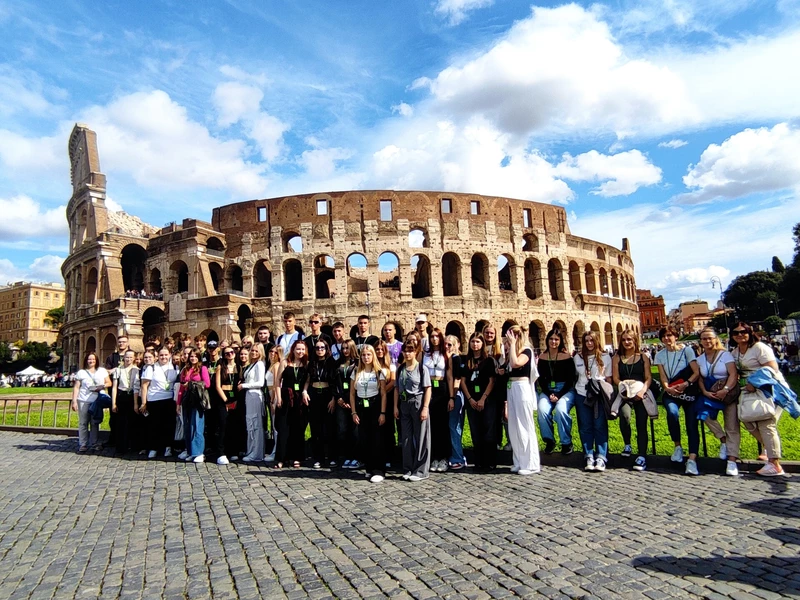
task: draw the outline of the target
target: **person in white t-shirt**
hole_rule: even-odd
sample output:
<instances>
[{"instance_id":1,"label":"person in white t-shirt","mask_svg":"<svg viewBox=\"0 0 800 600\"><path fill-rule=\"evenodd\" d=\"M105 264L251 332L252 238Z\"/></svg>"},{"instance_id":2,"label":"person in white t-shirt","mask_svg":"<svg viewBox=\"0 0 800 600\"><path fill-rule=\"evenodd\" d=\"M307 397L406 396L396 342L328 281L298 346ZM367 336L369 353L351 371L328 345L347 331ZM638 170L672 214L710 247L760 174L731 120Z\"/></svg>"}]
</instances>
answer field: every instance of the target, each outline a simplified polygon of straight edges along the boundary
<instances>
[{"instance_id":1,"label":"person in white t-shirt","mask_svg":"<svg viewBox=\"0 0 800 600\"><path fill-rule=\"evenodd\" d=\"M172 456L172 444L174 439L176 420L175 383L178 378L178 372L171 361L170 351L166 348L162 348L158 354L158 361L153 365L147 366L141 376L141 402L140 413L148 419L147 433L148 458L155 458L158 451L163 449L165 458Z\"/></svg>"},{"instance_id":2,"label":"person in white t-shirt","mask_svg":"<svg viewBox=\"0 0 800 600\"><path fill-rule=\"evenodd\" d=\"M99 423L93 422L90 416L89 406L98 398L98 393L111 386L111 381L107 370L99 365L99 360L96 352L90 352L85 357L82 369L76 374L72 398L72 410L78 412L79 418L79 452L85 452L90 448L98 449Z\"/></svg>"}]
</instances>

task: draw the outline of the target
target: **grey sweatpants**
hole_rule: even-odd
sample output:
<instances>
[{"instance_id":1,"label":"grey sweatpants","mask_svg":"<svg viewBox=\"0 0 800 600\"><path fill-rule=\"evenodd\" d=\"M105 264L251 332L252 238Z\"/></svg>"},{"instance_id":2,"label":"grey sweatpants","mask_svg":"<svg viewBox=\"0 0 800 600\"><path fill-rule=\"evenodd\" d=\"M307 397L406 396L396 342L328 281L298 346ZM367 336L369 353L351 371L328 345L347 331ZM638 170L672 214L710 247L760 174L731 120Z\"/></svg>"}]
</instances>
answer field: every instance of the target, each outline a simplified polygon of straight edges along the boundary
<instances>
[{"instance_id":1,"label":"grey sweatpants","mask_svg":"<svg viewBox=\"0 0 800 600\"><path fill-rule=\"evenodd\" d=\"M428 477L431 457L430 453L431 445L430 419L420 421L420 415L423 403L423 396L421 395L414 399L399 402L399 407L401 427L401 441L403 468L404 473L408 473L424 478Z\"/></svg>"}]
</instances>

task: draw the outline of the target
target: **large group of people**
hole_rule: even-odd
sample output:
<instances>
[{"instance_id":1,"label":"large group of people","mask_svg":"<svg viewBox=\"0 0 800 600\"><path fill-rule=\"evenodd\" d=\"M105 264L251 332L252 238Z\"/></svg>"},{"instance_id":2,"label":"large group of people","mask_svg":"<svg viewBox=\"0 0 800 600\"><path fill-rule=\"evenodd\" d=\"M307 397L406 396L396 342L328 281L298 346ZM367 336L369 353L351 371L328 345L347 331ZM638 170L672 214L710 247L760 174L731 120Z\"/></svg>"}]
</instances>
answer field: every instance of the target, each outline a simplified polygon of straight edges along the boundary
<instances>
[{"instance_id":1,"label":"large group of people","mask_svg":"<svg viewBox=\"0 0 800 600\"><path fill-rule=\"evenodd\" d=\"M703 422L720 441L728 475L737 476L740 439L739 395L766 389L750 376L770 376L768 400L784 405L793 398L770 349L745 322L732 328L734 347L726 351L712 327L700 332L701 353L679 343L677 333L668 326L659 332L663 348L652 357L659 376L652 376L650 354L641 349L635 331L623 330L613 356L604 350L596 331L584 332L574 353L567 352L565 333L556 328L547 333L543 351L533 351L524 329L511 320L501 325L480 321L463 349L458 336L447 335L418 314L415 328L399 340L395 322L382 325L380 337L371 333L370 317L362 315L347 338L343 322L333 323L330 336L322 331L322 317L316 313L308 319L308 332L298 330L294 313L284 314L284 331L275 338L266 326L258 329L255 336L222 343L204 337L152 340L141 355L129 350L127 337L119 337L119 348L102 363L95 352L87 354L74 382L73 409L79 414L79 453L98 448L98 429L106 406L111 410L111 442L118 453L136 452L149 458L164 456L199 463L210 459L223 466L233 461L264 462L278 469L308 466L318 469L363 469L370 482L382 482L396 455L403 480L421 481L433 473L467 468L462 442L465 418L469 421L473 449L471 466L480 472L496 469L505 434L513 457L512 472L525 476L541 471L538 429L544 443L543 452L573 453L572 410L574 406L586 471L605 471L608 461L609 422L618 420L626 457L635 454L630 467L637 472L647 469L648 420L658 416L657 397L661 394L674 447L672 461L684 463L687 475L698 475L699 428ZM757 473L764 476L783 475L777 426L782 407L778 406L769 415L748 412L745 428L765 447L765 464ZM681 410L688 440L687 452L681 446ZM631 418L635 416L636 452L632 446Z\"/></svg>"}]
</instances>

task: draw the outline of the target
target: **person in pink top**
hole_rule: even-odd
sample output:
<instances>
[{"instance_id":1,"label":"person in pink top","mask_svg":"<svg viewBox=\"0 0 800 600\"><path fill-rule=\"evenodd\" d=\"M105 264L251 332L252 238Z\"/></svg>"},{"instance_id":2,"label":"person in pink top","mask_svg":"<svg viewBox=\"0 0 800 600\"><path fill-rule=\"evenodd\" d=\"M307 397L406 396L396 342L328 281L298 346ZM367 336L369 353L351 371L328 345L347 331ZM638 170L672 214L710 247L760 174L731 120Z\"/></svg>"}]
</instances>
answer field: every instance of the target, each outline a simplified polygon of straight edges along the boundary
<instances>
[{"instance_id":1,"label":"person in pink top","mask_svg":"<svg viewBox=\"0 0 800 600\"><path fill-rule=\"evenodd\" d=\"M180 374L180 385L177 398L177 408L178 414L183 416L184 430L184 438L187 449L179 455L179 459L201 463L205 461L204 452L205 445L204 434L205 421L203 408L195 403L189 393L190 382L202 382L207 390L210 386L210 378L208 370L201 362L201 353L198 349L192 348L189 353L187 362Z\"/></svg>"}]
</instances>

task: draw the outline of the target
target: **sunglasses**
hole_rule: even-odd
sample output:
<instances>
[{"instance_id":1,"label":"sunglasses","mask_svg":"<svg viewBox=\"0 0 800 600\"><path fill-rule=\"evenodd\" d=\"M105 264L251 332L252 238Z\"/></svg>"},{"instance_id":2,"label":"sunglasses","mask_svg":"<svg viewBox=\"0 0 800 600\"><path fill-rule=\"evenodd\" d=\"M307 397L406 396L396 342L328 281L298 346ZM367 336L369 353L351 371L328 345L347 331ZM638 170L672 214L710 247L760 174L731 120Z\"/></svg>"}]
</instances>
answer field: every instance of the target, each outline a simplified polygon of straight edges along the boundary
<instances>
[{"instance_id":1,"label":"sunglasses","mask_svg":"<svg viewBox=\"0 0 800 600\"><path fill-rule=\"evenodd\" d=\"M315 349L317 350L321 350L325 351L326 349L326 347L324 346L316 346Z\"/></svg>"},{"instance_id":2,"label":"sunglasses","mask_svg":"<svg viewBox=\"0 0 800 600\"><path fill-rule=\"evenodd\" d=\"M450 343L446 343L445 346L447 347L451 347L454 345Z\"/></svg>"},{"instance_id":3,"label":"sunglasses","mask_svg":"<svg viewBox=\"0 0 800 600\"><path fill-rule=\"evenodd\" d=\"M309 323L314 324L318 324L321 322L318 320L312 320L310 321L309 322Z\"/></svg>"},{"instance_id":4,"label":"sunglasses","mask_svg":"<svg viewBox=\"0 0 800 600\"><path fill-rule=\"evenodd\" d=\"M234 356L235 354L235 352L230 351L226 351L225 350L224 355L229 356Z\"/></svg>"},{"instance_id":5,"label":"sunglasses","mask_svg":"<svg viewBox=\"0 0 800 600\"><path fill-rule=\"evenodd\" d=\"M745 335L749 333L745 330L734 330L733 332L732 330L732 335Z\"/></svg>"}]
</instances>

